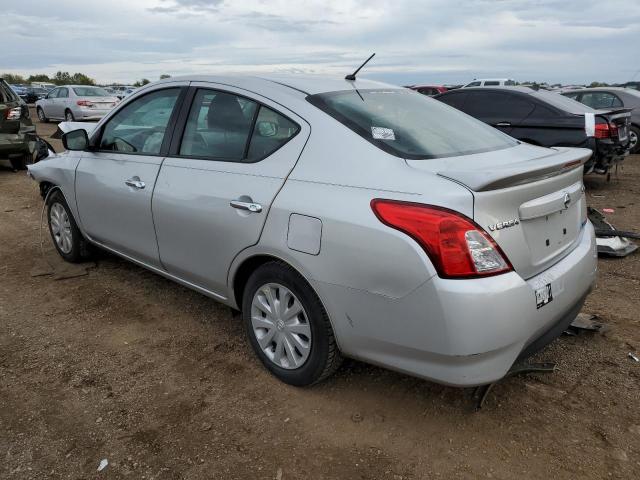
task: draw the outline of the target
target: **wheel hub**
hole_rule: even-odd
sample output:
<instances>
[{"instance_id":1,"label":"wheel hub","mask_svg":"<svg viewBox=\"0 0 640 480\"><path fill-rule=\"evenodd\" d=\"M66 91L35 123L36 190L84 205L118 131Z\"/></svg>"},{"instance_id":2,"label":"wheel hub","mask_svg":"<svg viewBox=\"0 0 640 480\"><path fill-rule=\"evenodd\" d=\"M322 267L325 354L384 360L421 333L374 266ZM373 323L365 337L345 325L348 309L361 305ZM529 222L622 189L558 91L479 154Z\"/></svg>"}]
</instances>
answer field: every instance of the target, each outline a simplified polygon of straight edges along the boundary
<instances>
[{"instance_id":1,"label":"wheel hub","mask_svg":"<svg viewBox=\"0 0 640 480\"><path fill-rule=\"evenodd\" d=\"M62 204L56 202L51 205L49 212L49 219L52 236L58 247L65 255L71 252L73 246L72 241L72 235L70 221L66 211Z\"/></svg>"},{"instance_id":2,"label":"wheel hub","mask_svg":"<svg viewBox=\"0 0 640 480\"><path fill-rule=\"evenodd\" d=\"M259 288L254 295L251 307L251 318L253 333L262 351L269 360L280 368L293 369L301 367L306 361L311 351L311 330L307 315L301 303L291 290L278 283L268 283Z\"/></svg>"}]
</instances>

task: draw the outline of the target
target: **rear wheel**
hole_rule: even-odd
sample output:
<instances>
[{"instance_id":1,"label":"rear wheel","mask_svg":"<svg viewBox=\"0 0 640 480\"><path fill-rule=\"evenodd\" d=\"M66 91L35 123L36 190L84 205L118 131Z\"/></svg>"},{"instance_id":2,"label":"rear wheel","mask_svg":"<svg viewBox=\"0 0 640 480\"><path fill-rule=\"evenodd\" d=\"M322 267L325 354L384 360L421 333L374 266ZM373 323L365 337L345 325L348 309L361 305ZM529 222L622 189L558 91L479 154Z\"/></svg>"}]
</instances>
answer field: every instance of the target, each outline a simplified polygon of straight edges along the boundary
<instances>
[{"instance_id":1,"label":"rear wheel","mask_svg":"<svg viewBox=\"0 0 640 480\"><path fill-rule=\"evenodd\" d=\"M640 127L632 125L629 132L630 142L630 154L640 154Z\"/></svg>"},{"instance_id":2,"label":"rear wheel","mask_svg":"<svg viewBox=\"0 0 640 480\"><path fill-rule=\"evenodd\" d=\"M69 122L73 122L75 119L72 111L68 109L65 112L65 121Z\"/></svg>"},{"instance_id":3,"label":"rear wheel","mask_svg":"<svg viewBox=\"0 0 640 480\"><path fill-rule=\"evenodd\" d=\"M89 245L80 232L64 197L59 190L55 190L49 197L47 201L48 213L48 221L49 229L55 248L64 260L73 263L77 263L87 259L90 255L90 249Z\"/></svg>"},{"instance_id":4,"label":"rear wheel","mask_svg":"<svg viewBox=\"0 0 640 480\"><path fill-rule=\"evenodd\" d=\"M264 366L280 380L291 385L304 386L316 383L331 375L341 363L341 358L328 316L315 292L302 276L283 262L273 261L261 266L250 276L243 294L243 319L251 345Z\"/></svg>"},{"instance_id":5,"label":"rear wheel","mask_svg":"<svg viewBox=\"0 0 640 480\"><path fill-rule=\"evenodd\" d=\"M48 123L49 120L48 119L45 115L44 110L40 107L38 107L37 110L37 114L38 118L41 123Z\"/></svg>"}]
</instances>

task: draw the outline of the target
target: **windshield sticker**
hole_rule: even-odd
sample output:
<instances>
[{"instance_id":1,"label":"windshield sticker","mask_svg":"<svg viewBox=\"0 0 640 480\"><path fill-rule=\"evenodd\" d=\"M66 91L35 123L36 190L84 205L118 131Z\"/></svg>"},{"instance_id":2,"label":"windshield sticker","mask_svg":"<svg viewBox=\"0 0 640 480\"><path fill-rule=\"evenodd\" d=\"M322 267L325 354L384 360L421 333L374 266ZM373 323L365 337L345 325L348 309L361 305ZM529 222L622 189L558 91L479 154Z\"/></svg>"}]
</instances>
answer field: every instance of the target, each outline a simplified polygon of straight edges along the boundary
<instances>
[{"instance_id":1,"label":"windshield sticker","mask_svg":"<svg viewBox=\"0 0 640 480\"><path fill-rule=\"evenodd\" d=\"M393 129L381 127L371 127L372 135L374 139L385 140L395 140L395 135Z\"/></svg>"}]
</instances>

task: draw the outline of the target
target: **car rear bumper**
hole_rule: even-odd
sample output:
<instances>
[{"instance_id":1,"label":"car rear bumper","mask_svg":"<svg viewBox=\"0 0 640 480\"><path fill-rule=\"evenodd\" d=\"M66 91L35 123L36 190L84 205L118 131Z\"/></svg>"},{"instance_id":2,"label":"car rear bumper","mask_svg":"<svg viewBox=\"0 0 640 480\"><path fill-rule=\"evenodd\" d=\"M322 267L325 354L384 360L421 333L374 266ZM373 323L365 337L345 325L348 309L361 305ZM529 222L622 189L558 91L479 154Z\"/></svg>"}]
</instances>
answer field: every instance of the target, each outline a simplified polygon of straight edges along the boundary
<instances>
[{"instance_id":1,"label":"car rear bumper","mask_svg":"<svg viewBox=\"0 0 640 480\"><path fill-rule=\"evenodd\" d=\"M11 157L23 155L23 154L32 152L35 139L35 127L24 127L17 133L13 133L9 134L5 133L0 133L0 159L7 159Z\"/></svg>"},{"instance_id":2,"label":"car rear bumper","mask_svg":"<svg viewBox=\"0 0 640 480\"><path fill-rule=\"evenodd\" d=\"M111 109L80 109L76 112L74 112L74 115L77 120L98 120L102 119L105 115L111 111Z\"/></svg>"},{"instance_id":3,"label":"car rear bumper","mask_svg":"<svg viewBox=\"0 0 640 480\"><path fill-rule=\"evenodd\" d=\"M466 280L450 280L434 277L407 296L396 299L326 284L314 283L329 312L340 348L346 355L416 376L455 386L474 386L490 383L503 377L516 360L532 353L557 337L578 313L595 280L597 255L593 226L588 221L582 231L579 244L572 252L546 271L526 281L514 272L482 279ZM535 290L551 284L553 301L537 309Z\"/></svg>"}]
</instances>

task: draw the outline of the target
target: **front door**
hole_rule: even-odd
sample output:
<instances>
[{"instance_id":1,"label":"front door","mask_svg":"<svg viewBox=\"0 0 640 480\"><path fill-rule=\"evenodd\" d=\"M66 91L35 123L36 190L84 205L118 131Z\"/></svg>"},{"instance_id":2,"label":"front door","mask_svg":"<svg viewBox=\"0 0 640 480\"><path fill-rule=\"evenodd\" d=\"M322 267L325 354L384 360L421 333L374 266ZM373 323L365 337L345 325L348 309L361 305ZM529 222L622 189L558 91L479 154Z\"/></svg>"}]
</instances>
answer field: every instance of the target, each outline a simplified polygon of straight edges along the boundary
<instances>
[{"instance_id":1,"label":"front door","mask_svg":"<svg viewBox=\"0 0 640 480\"><path fill-rule=\"evenodd\" d=\"M157 182L153 202L153 212L159 247L161 262L167 271L189 282L222 296L226 296L227 274L232 261L240 251L258 242L270 205L299 157L309 134L309 127L304 121L285 109L257 95L250 97L238 90L202 83L193 87L183 107L186 124L177 126L169 157L164 160Z\"/></svg>"},{"instance_id":2,"label":"front door","mask_svg":"<svg viewBox=\"0 0 640 480\"><path fill-rule=\"evenodd\" d=\"M173 112L177 105L181 90L179 86L165 87L139 97L120 108L100 129L95 140L96 150L83 153L76 172L76 195L80 221L85 232L94 240L125 255L155 267L160 267L157 245L151 210L151 201L155 184L163 159L164 148L168 147Z\"/></svg>"}]
</instances>

